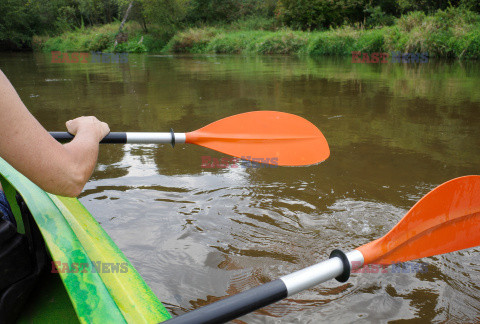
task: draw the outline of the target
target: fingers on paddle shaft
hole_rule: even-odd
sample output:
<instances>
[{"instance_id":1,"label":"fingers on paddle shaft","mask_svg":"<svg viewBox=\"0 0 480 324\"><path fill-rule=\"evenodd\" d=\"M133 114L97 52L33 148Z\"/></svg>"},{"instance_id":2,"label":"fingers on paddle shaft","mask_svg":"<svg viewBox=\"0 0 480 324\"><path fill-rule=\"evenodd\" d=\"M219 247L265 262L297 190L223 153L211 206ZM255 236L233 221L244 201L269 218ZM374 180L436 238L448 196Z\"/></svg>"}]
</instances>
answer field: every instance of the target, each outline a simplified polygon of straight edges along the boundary
<instances>
[{"instance_id":1,"label":"fingers on paddle shaft","mask_svg":"<svg viewBox=\"0 0 480 324\"><path fill-rule=\"evenodd\" d=\"M317 127L302 117L287 113L271 111L254 111L231 116L212 123L198 130L186 134L186 142L202 146L246 160L263 163L286 166L297 166L315 164L323 161L328 158L330 151L326 139Z\"/></svg>"},{"instance_id":2,"label":"fingers on paddle shaft","mask_svg":"<svg viewBox=\"0 0 480 324\"><path fill-rule=\"evenodd\" d=\"M102 144L114 144L118 143L119 144L123 144L127 143L127 133L123 132L110 132L99 142ZM74 137L75 136L67 132L50 132L50 135L55 138L58 142L65 143L71 141Z\"/></svg>"},{"instance_id":3,"label":"fingers on paddle shaft","mask_svg":"<svg viewBox=\"0 0 480 324\"><path fill-rule=\"evenodd\" d=\"M402 262L464 249L480 245L480 176L465 176L448 181L430 192L414 205L411 209L394 228L383 237L358 248L365 258L365 263L390 264L398 262Z\"/></svg>"}]
</instances>

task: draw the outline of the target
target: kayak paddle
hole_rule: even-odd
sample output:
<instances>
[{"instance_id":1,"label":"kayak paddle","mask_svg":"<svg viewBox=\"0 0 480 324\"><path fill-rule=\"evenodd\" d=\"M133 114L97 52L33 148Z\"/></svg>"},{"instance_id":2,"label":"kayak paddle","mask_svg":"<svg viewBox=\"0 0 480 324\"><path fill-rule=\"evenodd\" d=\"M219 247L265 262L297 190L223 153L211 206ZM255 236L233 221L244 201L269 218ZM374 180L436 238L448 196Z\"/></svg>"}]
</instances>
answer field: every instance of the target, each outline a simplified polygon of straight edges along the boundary
<instances>
[{"instance_id":1,"label":"kayak paddle","mask_svg":"<svg viewBox=\"0 0 480 324\"><path fill-rule=\"evenodd\" d=\"M335 278L341 282L347 281L351 271L368 264L387 265L460 250L480 245L480 176L466 176L451 180L437 187L416 203L394 228L381 238L364 245L346 254L338 250L334 250L328 260L298 271L262 285L189 312L169 320L172 324L187 323L222 323L243 315L326 281Z\"/></svg>"},{"instance_id":2,"label":"kayak paddle","mask_svg":"<svg viewBox=\"0 0 480 324\"><path fill-rule=\"evenodd\" d=\"M239 158L256 162L284 166L298 166L315 164L323 161L328 158L330 151L326 139L317 127L302 117L287 113L272 111L255 111L235 115L221 119L195 131L184 133L165 132L161 133L149 132L110 132L100 143L144 144L165 143L174 145L178 143L187 143L194 144L212 149ZM73 135L66 132L49 132L56 139L63 142L73 139Z\"/></svg>"}]
</instances>

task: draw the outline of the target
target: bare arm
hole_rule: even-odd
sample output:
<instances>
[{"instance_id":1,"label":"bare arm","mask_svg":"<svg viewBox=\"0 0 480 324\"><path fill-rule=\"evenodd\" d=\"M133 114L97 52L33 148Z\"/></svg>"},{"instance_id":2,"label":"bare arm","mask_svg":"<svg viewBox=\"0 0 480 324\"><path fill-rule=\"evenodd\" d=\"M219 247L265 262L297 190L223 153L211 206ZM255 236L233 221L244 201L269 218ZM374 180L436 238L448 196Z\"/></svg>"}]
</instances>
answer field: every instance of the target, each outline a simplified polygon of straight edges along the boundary
<instances>
[{"instance_id":1,"label":"bare arm","mask_svg":"<svg viewBox=\"0 0 480 324\"><path fill-rule=\"evenodd\" d=\"M76 136L70 143L63 145L54 140L27 109L4 74L0 70L0 156L19 171L44 190L56 194L67 196L78 196L94 170L98 154L98 143L109 131L108 125L99 121L94 117L81 117L67 123L67 129Z\"/></svg>"}]
</instances>

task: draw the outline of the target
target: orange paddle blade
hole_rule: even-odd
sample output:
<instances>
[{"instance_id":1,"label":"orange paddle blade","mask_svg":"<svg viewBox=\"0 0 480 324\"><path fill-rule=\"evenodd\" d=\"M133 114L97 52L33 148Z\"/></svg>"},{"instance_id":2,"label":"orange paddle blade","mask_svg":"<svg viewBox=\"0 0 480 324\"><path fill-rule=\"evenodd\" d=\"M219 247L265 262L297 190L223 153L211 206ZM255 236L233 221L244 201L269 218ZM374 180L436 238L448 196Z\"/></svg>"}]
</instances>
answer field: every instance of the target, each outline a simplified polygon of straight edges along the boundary
<instances>
[{"instance_id":1,"label":"orange paddle blade","mask_svg":"<svg viewBox=\"0 0 480 324\"><path fill-rule=\"evenodd\" d=\"M231 116L212 123L198 130L186 134L186 142L209 148L239 158L256 162L285 166L297 166L315 164L323 161L328 158L330 151L326 139L317 127L303 118L292 114L272 111L254 111Z\"/></svg>"},{"instance_id":2,"label":"orange paddle blade","mask_svg":"<svg viewBox=\"0 0 480 324\"><path fill-rule=\"evenodd\" d=\"M398 224L383 237L358 248L363 255L365 260L364 264L374 263L387 265L398 262L402 262L464 249L480 245L480 176L466 176L451 180L439 186L430 192L414 205Z\"/></svg>"}]
</instances>

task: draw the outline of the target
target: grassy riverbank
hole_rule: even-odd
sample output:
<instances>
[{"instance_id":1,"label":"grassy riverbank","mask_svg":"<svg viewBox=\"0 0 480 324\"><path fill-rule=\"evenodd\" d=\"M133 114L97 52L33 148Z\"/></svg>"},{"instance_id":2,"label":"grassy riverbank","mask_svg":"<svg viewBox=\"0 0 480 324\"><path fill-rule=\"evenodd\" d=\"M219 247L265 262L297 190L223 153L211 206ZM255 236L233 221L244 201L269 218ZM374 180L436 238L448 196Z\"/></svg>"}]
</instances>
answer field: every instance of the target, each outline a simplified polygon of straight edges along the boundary
<instances>
[{"instance_id":1,"label":"grassy riverbank","mask_svg":"<svg viewBox=\"0 0 480 324\"><path fill-rule=\"evenodd\" d=\"M114 44L120 23L117 22L104 25L87 28L79 28L73 31L64 33L55 37L48 37L34 36L32 43L34 50L48 52L52 51L73 52L89 52L89 51L142 53L145 52L160 52L166 44L169 39L156 33L145 33L142 29L139 24L134 22L125 24L123 31L127 36L127 41L120 43L115 47Z\"/></svg>"},{"instance_id":2,"label":"grassy riverbank","mask_svg":"<svg viewBox=\"0 0 480 324\"><path fill-rule=\"evenodd\" d=\"M114 48L113 45L118 27L118 23L78 30L50 38L34 37L34 48L46 51L74 51L137 52L213 53L327 55L348 56L353 51L370 52L391 52L396 51L412 53L429 53L430 57L469 59L480 59L480 15L473 12L453 8L438 12L432 15L426 15L422 12L413 12L397 19L393 26L366 29L347 26L329 30L308 32L281 28L274 30L250 30L249 24L233 26L193 28L180 31L170 38L155 32L145 34L137 23L127 24L125 31L128 35L128 40Z\"/></svg>"}]
</instances>

